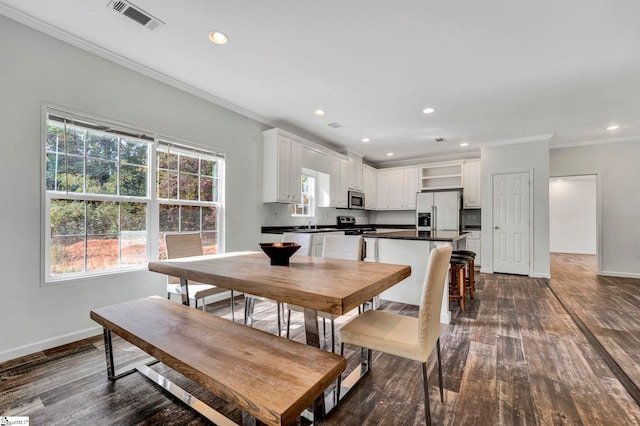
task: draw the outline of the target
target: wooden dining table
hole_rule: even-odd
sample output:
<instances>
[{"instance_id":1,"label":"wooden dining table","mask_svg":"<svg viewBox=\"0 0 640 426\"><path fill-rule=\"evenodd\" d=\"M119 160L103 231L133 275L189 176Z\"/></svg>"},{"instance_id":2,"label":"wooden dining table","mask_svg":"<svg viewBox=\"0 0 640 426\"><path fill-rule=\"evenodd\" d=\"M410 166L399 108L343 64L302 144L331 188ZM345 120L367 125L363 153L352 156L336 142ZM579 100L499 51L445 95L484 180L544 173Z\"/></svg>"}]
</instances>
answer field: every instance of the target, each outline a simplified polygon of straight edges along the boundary
<instances>
[{"instance_id":1,"label":"wooden dining table","mask_svg":"<svg viewBox=\"0 0 640 426\"><path fill-rule=\"evenodd\" d=\"M250 251L241 251L228 253L155 261L148 262L148 270L180 278L183 303L189 305L188 282L193 281L210 284L250 295L272 299L276 301L298 305L304 308L306 344L320 348L320 337L317 320L318 311L339 315L343 315L360 306L407 277L411 275L411 267L407 265L389 264L306 256L291 256L289 266L272 266L268 257L264 252ZM367 359L362 358L363 366L361 374L365 374L368 367ZM347 388L351 387L348 380L342 383ZM347 390L340 394L345 395ZM359 377L351 381L357 381Z\"/></svg>"}]
</instances>

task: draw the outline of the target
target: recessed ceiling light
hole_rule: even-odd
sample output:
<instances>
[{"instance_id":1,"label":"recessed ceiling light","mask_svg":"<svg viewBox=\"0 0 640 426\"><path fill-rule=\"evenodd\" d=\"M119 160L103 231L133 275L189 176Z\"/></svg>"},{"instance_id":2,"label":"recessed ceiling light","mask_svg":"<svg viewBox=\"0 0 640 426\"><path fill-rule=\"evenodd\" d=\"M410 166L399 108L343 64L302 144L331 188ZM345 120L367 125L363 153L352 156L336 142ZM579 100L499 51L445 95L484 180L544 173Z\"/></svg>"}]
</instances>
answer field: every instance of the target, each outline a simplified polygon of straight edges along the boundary
<instances>
[{"instance_id":1,"label":"recessed ceiling light","mask_svg":"<svg viewBox=\"0 0 640 426\"><path fill-rule=\"evenodd\" d=\"M431 113L435 112L435 109L431 107L430 107L423 109L423 113L427 114L431 114Z\"/></svg>"},{"instance_id":2,"label":"recessed ceiling light","mask_svg":"<svg viewBox=\"0 0 640 426\"><path fill-rule=\"evenodd\" d=\"M465 147L469 145L469 143L465 142L461 143L460 144L461 147Z\"/></svg>"},{"instance_id":3,"label":"recessed ceiling light","mask_svg":"<svg viewBox=\"0 0 640 426\"><path fill-rule=\"evenodd\" d=\"M386 155L390 157L394 155L394 153L392 152L388 152Z\"/></svg>"},{"instance_id":4,"label":"recessed ceiling light","mask_svg":"<svg viewBox=\"0 0 640 426\"><path fill-rule=\"evenodd\" d=\"M607 126L606 130L615 130L621 127L619 126L621 125L612 125L608 127Z\"/></svg>"},{"instance_id":5,"label":"recessed ceiling light","mask_svg":"<svg viewBox=\"0 0 640 426\"><path fill-rule=\"evenodd\" d=\"M325 114L325 111L321 109L318 109L314 111L314 115L319 116L321 116Z\"/></svg>"},{"instance_id":6,"label":"recessed ceiling light","mask_svg":"<svg viewBox=\"0 0 640 426\"><path fill-rule=\"evenodd\" d=\"M209 33L209 39L213 42L217 44L225 44L227 43L229 38L227 34L221 31L215 30L214 30Z\"/></svg>"},{"instance_id":7,"label":"recessed ceiling light","mask_svg":"<svg viewBox=\"0 0 640 426\"><path fill-rule=\"evenodd\" d=\"M362 142L366 143L370 142L370 139L368 138L364 138L363 137Z\"/></svg>"}]
</instances>

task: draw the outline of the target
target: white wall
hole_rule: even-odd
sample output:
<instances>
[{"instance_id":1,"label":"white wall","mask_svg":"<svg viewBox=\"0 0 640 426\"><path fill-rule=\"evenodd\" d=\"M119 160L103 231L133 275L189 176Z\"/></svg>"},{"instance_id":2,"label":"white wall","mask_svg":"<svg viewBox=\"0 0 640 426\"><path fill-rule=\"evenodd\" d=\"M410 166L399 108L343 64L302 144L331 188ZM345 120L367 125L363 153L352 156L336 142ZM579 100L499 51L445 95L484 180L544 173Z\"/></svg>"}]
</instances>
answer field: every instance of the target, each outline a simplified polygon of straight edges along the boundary
<instances>
[{"instance_id":1,"label":"white wall","mask_svg":"<svg viewBox=\"0 0 640 426\"><path fill-rule=\"evenodd\" d=\"M549 210L550 252L596 255L596 175L585 175L583 176L568 176L550 179L549 188Z\"/></svg>"},{"instance_id":2,"label":"white wall","mask_svg":"<svg viewBox=\"0 0 640 426\"><path fill-rule=\"evenodd\" d=\"M549 218L548 214L549 204L549 151L548 138L541 138L541 140L519 143L483 146L481 150L482 188L484 188L482 195L482 229L484 230L481 245L482 272L492 272L493 258L493 245L491 228L493 230L493 203L491 197L492 173L533 172L532 186L533 196L532 204L533 212L531 217L533 229L531 258L532 262L530 276L545 278L550 277L549 242Z\"/></svg>"},{"instance_id":3,"label":"white wall","mask_svg":"<svg viewBox=\"0 0 640 426\"><path fill-rule=\"evenodd\" d=\"M599 271L604 275L620 276L640 278L640 228L637 221L640 216L640 168L637 163L640 158L640 136L637 140L569 148L551 149L550 154L550 176L560 176L594 174L598 175L599 221Z\"/></svg>"},{"instance_id":4,"label":"white wall","mask_svg":"<svg viewBox=\"0 0 640 426\"><path fill-rule=\"evenodd\" d=\"M2 207L0 217L2 280L0 285L3 325L0 331L0 361L12 358L100 333L100 329L88 318L91 308L155 294L165 295L166 277L145 271L75 281L43 287L40 282L42 221L41 214L43 144L41 134L41 110L43 101L213 147L226 150L226 251L255 248L260 239L262 205L261 180L261 132L267 126L183 92L57 40L0 16L0 84L0 155L4 161L0 171Z\"/></svg>"}]
</instances>

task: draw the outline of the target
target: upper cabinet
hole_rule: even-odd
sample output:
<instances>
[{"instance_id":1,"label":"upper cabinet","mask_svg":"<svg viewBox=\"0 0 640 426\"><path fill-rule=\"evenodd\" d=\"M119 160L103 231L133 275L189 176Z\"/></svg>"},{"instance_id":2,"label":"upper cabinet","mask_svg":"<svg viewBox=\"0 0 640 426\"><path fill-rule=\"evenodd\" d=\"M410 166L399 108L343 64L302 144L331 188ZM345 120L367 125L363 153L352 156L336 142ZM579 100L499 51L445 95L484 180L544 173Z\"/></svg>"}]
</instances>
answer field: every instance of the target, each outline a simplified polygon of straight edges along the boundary
<instances>
[{"instance_id":1,"label":"upper cabinet","mask_svg":"<svg viewBox=\"0 0 640 426\"><path fill-rule=\"evenodd\" d=\"M480 159L470 159L465 161L463 173L463 208L481 208L481 164Z\"/></svg>"},{"instance_id":2,"label":"upper cabinet","mask_svg":"<svg viewBox=\"0 0 640 426\"><path fill-rule=\"evenodd\" d=\"M363 191L365 195L365 209L370 210L375 210L377 207L377 174L376 169L366 165L364 165L362 169L363 179Z\"/></svg>"},{"instance_id":3,"label":"upper cabinet","mask_svg":"<svg viewBox=\"0 0 640 426\"><path fill-rule=\"evenodd\" d=\"M418 191L418 169L414 167L409 167L405 168L399 168L383 169L378 171L377 210L414 210L416 206L416 194Z\"/></svg>"},{"instance_id":4,"label":"upper cabinet","mask_svg":"<svg viewBox=\"0 0 640 426\"><path fill-rule=\"evenodd\" d=\"M303 144L292 135L279 129L275 128L263 132L263 202L299 203L301 199L301 159Z\"/></svg>"},{"instance_id":5,"label":"upper cabinet","mask_svg":"<svg viewBox=\"0 0 640 426\"><path fill-rule=\"evenodd\" d=\"M451 189L463 187L463 163L454 163L450 164L426 165L420 168L420 190Z\"/></svg>"},{"instance_id":6,"label":"upper cabinet","mask_svg":"<svg viewBox=\"0 0 640 426\"><path fill-rule=\"evenodd\" d=\"M330 206L332 207L347 208L348 183L347 185L349 161L345 156L336 153L329 156L330 166Z\"/></svg>"},{"instance_id":7,"label":"upper cabinet","mask_svg":"<svg viewBox=\"0 0 640 426\"><path fill-rule=\"evenodd\" d=\"M348 188L361 191L363 190L363 156L356 153L348 152Z\"/></svg>"}]
</instances>

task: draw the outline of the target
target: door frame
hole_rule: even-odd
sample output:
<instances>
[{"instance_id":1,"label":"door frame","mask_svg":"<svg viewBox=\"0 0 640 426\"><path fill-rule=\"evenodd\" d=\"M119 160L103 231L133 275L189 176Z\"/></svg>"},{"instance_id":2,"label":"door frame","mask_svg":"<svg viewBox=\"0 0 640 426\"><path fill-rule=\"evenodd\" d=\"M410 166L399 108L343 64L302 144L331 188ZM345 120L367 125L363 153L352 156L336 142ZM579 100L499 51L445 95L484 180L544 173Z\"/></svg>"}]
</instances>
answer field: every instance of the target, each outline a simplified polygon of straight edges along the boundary
<instances>
[{"instance_id":1,"label":"door frame","mask_svg":"<svg viewBox=\"0 0 640 426\"><path fill-rule=\"evenodd\" d=\"M494 218L495 213L493 208L495 195L494 192L494 180L495 176L500 175L522 173L527 173L529 176L529 225L528 229L529 235L529 268L528 275L530 278L533 274L533 270L535 258L534 247L534 214L533 210L534 206L534 169L515 169L517 170L495 171L491 171L489 175L490 177L491 218L491 273L494 273L494 250L495 244L493 231L495 227Z\"/></svg>"}]
</instances>

